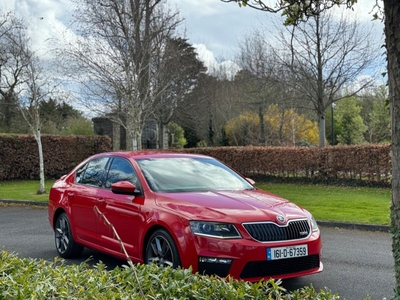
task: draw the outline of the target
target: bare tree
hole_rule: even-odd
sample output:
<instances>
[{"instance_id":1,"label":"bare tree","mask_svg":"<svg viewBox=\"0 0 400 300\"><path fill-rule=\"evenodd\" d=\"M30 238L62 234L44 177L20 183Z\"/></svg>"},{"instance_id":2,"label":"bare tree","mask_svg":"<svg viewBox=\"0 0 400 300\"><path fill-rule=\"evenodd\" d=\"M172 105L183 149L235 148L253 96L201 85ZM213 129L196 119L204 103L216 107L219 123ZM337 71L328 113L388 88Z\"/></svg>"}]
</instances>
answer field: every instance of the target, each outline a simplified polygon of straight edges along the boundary
<instances>
[{"instance_id":1,"label":"bare tree","mask_svg":"<svg viewBox=\"0 0 400 300\"><path fill-rule=\"evenodd\" d=\"M66 48L60 48L59 55L62 65L70 71L69 75L82 84L83 99L87 107L94 113L105 114L112 120L125 127L127 134L127 149L140 149L142 129L147 118L153 113L152 108L157 95L162 89L154 87L156 69L154 68L156 55L165 47L166 39L170 37L180 22L176 12L171 12L162 0L85 0L76 2L77 6L74 18L78 37L69 42Z\"/></svg>"},{"instance_id":2,"label":"bare tree","mask_svg":"<svg viewBox=\"0 0 400 300\"><path fill-rule=\"evenodd\" d=\"M229 76L225 76L226 79L222 80L221 79L217 82L214 102L215 102L216 108L215 112L218 119L217 118L218 123L216 125L221 127L216 127L216 131L220 134L220 143L223 147L229 145L229 141L227 135L226 126L230 120L236 117L248 108L243 100L243 94L242 90L244 85L246 85L246 82L242 82L238 83L237 79L241 76L235 76L233 82L232 80L228 80ZM229 75L230 70L226 70L226 75ZM237 140L234 139L235 144L237 144ZM219 78L223 78L220 74Z\"/></svg>"},{"instance_id":3,"label":"bare tree","mask_svg":"<svg viewBox=\"0 0 400 300\"><path fill-rule=\"evenodd\" d=\"M284 108L287 104L289 99L286 96L285 86L282 81L283 74L277 58L272 46L267 43L261 32L257 30L245 37L244 41L239 44L239 53L238 62L242 70L239 74L242 87L242 101L258 114L260 129L259 143L265 145L268 143L267 132L264 116L267 106L272 104L277 103Z\"/></svg>"},{"instance_id":4,"label":"bare tree","mask_svg":"<svg viewBox=\"0 0 400 300\"><path fill-rule=\"evenodd\" d=\"M29 126L38 146L40 183L40 187L37 194L42 194L46 192L45 187L44 160L43 157L43 152L41 140L41 131L42 123L40 111L41 104L53 95L57 86L51 78L45 76L42 67L41 69L39 58L29 53L26 54L29 56L29 62L25 71L25 81L21 88L19 100L19 107L23 117Z\"/></svg>"},{"instance_id":5,"label":"bare tree","mask_svg":"<svg viewBox=\"0 0 400 300\"><path fill-rule=\"evenodd\" d=\"M26 34L26 27L23 21L15 16L12 12L0 12L0 84L1 106L0 117L3 121L3 125L10 130L12 117L18 112L13 109L18 109L18 86L26 80L24 73L29 63L30 58L26 56L29 39Z\"/></svg>"},{"instance_id":6,"label":"bare tree","mask_svg":"<svg viewBox=\"0 0 400 300\"><path fill-rule=\"evenodd\" d=\"M318 15L311 16L307 22L291 28L286 27L280 31L276 39L281 46L277 51L276 57L282 57L281 61L284 67L291 76L286 84L291 87L296 95L300 96L302 101L306 99L318 118L319 130L319 147L325 146L325 111L334 103L345 97L351 97L372 84L376 79L376 69L374 64L380 54L378 45L370 38L372 27L366 28L362 26L358 20L352 20L342 14L337 21L332 12L325 12ZM369 72L370 76L361 81L357 81L359 77Z\"/></svg>"},{"instance_id":7,"label":"bare tree","mask_svg":"<svg viewBox=\"0 0 400 300\"><path fill-rule=\"evenodd\" d=\"M31 49L30 39L27 35L27 27L24 21L11 13L5 13L0 19L0 95L7 101L11 101L15 102L16 106L29 126L38 146L39 166L40 185L38 193L45 193L45 183L43 153L41 141L41 129L40 106L41 102L53 91L48 87L52 81L48 78L44 78L44 73L40 66L40 62Z\"/></svg>"}]
</instances>

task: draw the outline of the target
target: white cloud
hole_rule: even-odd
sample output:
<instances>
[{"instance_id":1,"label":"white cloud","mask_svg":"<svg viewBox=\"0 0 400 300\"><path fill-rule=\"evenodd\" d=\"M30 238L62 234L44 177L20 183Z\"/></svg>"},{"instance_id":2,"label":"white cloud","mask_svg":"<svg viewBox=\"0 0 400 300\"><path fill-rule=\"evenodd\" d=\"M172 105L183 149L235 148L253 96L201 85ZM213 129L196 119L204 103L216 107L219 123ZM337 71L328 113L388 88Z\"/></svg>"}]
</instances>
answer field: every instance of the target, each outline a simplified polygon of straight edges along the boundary
<instances>
[{"instance_id":1,"label":"white cloud","mask_svg":"<svg viewBox=\"0 0 400 300\"><path fill-rule=\"evenodd\" d=\"M186 28L187 36L191 44L202 44L206 45L208 50L212 51L218 61L232 59L235 55L235 50L237 47L238 39L246 32L252 31L257 25L261 19L268 21L266 13L249 8L241 8L235 3L227 3L217 0L167 0L171 5L177 7L180 12L181 17L185 19L184 24Z\"/></svg>"},{"instance_id":2,"label":"white cloud","mask_svg":"<svg viewBox=\"0 0 400 300\"><path fill-rule=\"evenodd\" d=\"M247 33L251 32L255 29L270 27L272 24L271 20L280 16L280 13L274 14L260 11L247 7L240 7L235 3L227 3L217 0L167 0L171 5L177 7L180 11L182 16L185 20L189 41L193 44L205 44L209 50L213 52L215 57L219 60L233 59L237 50L238 41ZM371 22L372 15L368 14L372 9L376 0L362 0L362 4L357 2L353 11L347 8L346 13L359 17L364 22ZM266 0L271 6L275 6L276 0Z\"/></svg>"},{"instance_id":3,"label":"white cloud","mask_svg":"<svg viewBox=\"0 0 400 300\"><path fill-rule=\"evenodd\" d=\"M214 55L219 61L229 59L233 59L238 42L241 36L259 27L261 22L267 26L273 14L255 10L248 7L244 7L240 8L236 3L227 3L217 0L166 0L171 7L175 7L179 10L181 15L185 20L189 42L193 44L204 44ZM35 48L40 49L44 48L45 43L50 37L57 36L65 27L66 20L68 20L71 14L71 4L70 0L0 0L0 7L3 11L14 10L27 20L30 24L30 29L32 33L32 41ZM372 19L372 15L368 14L374 6L375 0L364 0L360 3L356 4L354 11L363 20L368 21ZM275 1L269 0L265 0L274 6ZM350 14L352 10L347 10Z\"/></svg>"},{"instance_id":4,"label":"white cloud","mask_svg":"<svg viewBox=\"0 0 400 300\"><path fill-rule=\"evenodd\" d=\"M203 44L193 44L193 46L196 50L199 59L204 62L205 65L209 68L214 68L218 66L218 64L216 60L212 51L208 50L206 46Z\"/></svg>"},{"instance_id":5,"label":"white cloud","mask_svg":"<svg viewBox=\"0 0 400 300\"><path fill-rule=\"evenodd\" d=\"M38 51L38 53L41 57L48 55L48 50L52 47L51 43L51 39L59 36L61 32L66 30L66 23L70 16L70 10L71 4L69 0L12 0L10 1L4 1L0 2L0 8L3 12L14 11L16 15L24 19L28 27L28 32L31 38L32 46L33 50Z\"/></svg>"},{"instance_id":6,"label":"white cloud","mask_svg":"<svg viewBox=\"0 0 400 300\"><path fill-rule=\"evenodd\" d=\"M219 76L223 76L232 79L235 75L240 69L238 65L234 62L230 60L227 60L220 62L217 61L212 51L208 50L204 44L194 44L193 46L196 50L199 59L204 63L207 68L210 75Z\"/></svg>"},{"instance_id":7,"label":"white cloud","mask_svg":"<svg viewBox=\"0 0 400 300\"><path fill-rule=\"evenodd\" d=\"M187 36L191 44L197 45L199 55L208 67L217 70L221 67L235 67L234 63L230 62L235 57L239 42L245 34L264 26L268 27L272 18L278 16L246 7L241 8L235 3L224 3L218 0L167 0L170 6L178 9L185 20L184 24L186 28ZM43 57L48 54L46 50L52 48L51 38L60 36L62 32L67 32L72 38L73 32L68 33L67 24L71 16L71 10L72 4L70 0L0 0L0 9L4 11L13 10L25 19L29 24L33 48L40 51L39 54ZM363 21L370 21L373 17L367 13L372 10L375 0L364 0L356 5L355 12ZM275 0L266 0L273 4ZM222 65L222 61L228 61Z\"/></svg>"}]
</instances>

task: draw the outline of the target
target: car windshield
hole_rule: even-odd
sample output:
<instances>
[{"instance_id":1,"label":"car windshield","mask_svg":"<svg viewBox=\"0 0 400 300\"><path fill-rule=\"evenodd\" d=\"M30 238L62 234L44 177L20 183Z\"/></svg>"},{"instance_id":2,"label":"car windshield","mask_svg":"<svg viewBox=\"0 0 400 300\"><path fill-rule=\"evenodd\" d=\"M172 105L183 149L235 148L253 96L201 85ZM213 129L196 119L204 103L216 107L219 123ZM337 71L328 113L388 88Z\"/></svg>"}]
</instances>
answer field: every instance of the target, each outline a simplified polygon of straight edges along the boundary
<instances>
[{"instance_id":1,"label":"car windshield","mask_svg":"<svg viewBox=\"0 0 400 300\"><path fill-rule=\"evenodd\" d=\"M176 158L158 158L138 159L137 161L151 189L158 192L180 192L197 191L220 190L239 190L254 189L254 187L236 173L226 166L213 158L175 157Z\"/></svg>"}]
</instances>

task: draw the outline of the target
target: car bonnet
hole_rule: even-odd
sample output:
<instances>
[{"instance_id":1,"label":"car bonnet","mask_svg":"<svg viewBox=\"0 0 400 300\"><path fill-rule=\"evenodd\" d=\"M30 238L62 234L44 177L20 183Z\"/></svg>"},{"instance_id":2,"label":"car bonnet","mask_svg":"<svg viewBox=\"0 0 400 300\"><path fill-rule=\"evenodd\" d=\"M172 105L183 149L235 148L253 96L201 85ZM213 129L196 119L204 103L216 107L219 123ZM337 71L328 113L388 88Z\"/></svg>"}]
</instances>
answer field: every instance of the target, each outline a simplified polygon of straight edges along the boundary
<instances>
[{"instance_id":1,"label":"car bonnet","mask_svg":"<svg viewBox=\"0 0 400 300\"><path fill-rule=\"evenodd\" d=\"M167 193L157 193L156 202L158 206L170 209L177 213L185 216L189 219L206 220L217 220L227 222L239 222L276 221L278 215L282 216L285 220L309 217L309 214L301 208L287 200L271 194L258 190L246 190L244 191L217 191L195 192Z\"/></svg>"}]
</instances>

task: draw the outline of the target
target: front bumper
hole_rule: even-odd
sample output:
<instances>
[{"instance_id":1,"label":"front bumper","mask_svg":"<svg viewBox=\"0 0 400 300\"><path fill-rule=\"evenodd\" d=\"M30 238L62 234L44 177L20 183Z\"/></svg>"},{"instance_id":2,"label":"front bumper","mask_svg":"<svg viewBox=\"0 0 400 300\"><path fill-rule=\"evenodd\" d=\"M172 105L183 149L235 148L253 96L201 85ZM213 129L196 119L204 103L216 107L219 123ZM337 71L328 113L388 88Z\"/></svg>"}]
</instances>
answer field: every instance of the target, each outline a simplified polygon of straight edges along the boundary
<instances>
[{"instance_id":1,"label":"front bumper","mask_svg":"<svg viewBox=\"0 0 400 300\"><path fill-rule=\"evenodd\" d=\"M191 261L193 271L207 275L217 275L221 277L225 277L229 275L234 278L254 282L262 280L275 279L283 279L297 277L314 274L323 271L323 265L321 261L322 244L319 232L314 232L308 239L263 243L248 239L222 240L208 237L194 236L194 242L197 255L197 262ZM301 245L307 244L308 250L308 255L299 257L290 258L275 260L267 260L267 248Z\"/></svg>"}]
</instances>

